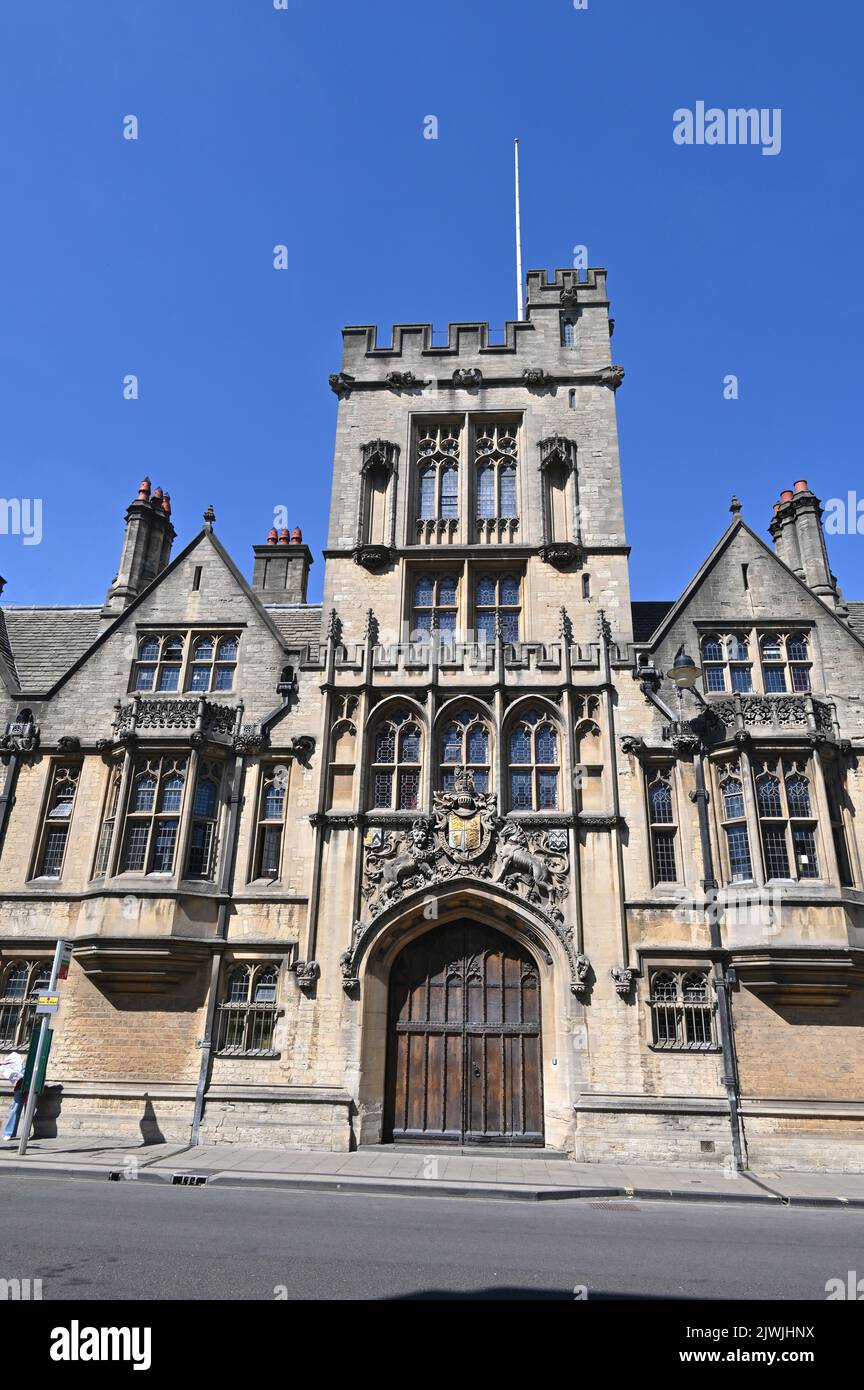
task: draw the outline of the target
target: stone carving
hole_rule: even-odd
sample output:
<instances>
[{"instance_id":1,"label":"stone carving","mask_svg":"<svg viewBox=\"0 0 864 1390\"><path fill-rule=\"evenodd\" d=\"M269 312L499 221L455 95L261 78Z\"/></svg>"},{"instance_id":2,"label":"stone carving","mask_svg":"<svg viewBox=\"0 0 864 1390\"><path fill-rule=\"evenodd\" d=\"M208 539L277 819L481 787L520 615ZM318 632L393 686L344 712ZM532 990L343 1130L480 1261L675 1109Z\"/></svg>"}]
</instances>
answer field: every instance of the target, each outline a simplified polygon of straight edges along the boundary
<instances>
[{"instance_id":1,"label":"stone carving","mask_svg":"<svg viewBox=\"0 0 864 1390\"><path fill-rule=\"evenodd\" d=\"M67 755L80 751L81 745L80 737L75 736L63 736L58 739L57 744L58 751Z\"/></svg>"},{"instance_id":2,"label":"stone carving","mask_svg":"<svg viewBox=\"0 0 864 1390\"><path fill-rule=\"evenodd\" d=\"M540 554L543 561L550 564L559 569L563 569L575 564L580 560L582 553L580 546L573 542L559 541L542 546Z\"/></svg>"},{"instance_id":3,"label":"stone carving","mask_svg":"<svg viewBox=\"0 0 864 1390\"><path fill-rule=\"evenodd\" d=\"M371 571L381 570L392 562L395 557L395 551L388 546L382 545L364 545L355 548L352 554L354 563Z\"/></svg>"},{"instance_id":4,"label":"stone carving","mask_svg":"<svg viewBox=\"0 0 864 1390\"><path fill-rule=\"evenodd\" d=\"M812 706L812 714L818 731L830 737L833 731L831 706L805 695L783 695L775 697L763 695L737 695L732 698L711 704L711 713L728 728L734 728L740 722L747 728L777 728L782 729L792 726L806 726L808 722L808 706Z\"/></svg>"},{"instance_id":5,"label":"stone carving","mask_svg":"<svg viewBox=\"0 0 864 1390\"><path fill-rule=\"evenodd\" d=\"M623 382L625 375L625 371L623 367L619 365L612 365L601 369L597 374L600 384L604 385L615 391Z\"/></svg>"},{"instance_id":6,"label":"stone carving","mask_svg":"<svg viewBox=\"0 0 864 1390\"><path fill-rule=\"evenodd\" d=\"M236 752L246 755L256 755L265 750L269 745L269 735L257 724L243 724L239 732L235 737L234 744Z\"/></svg>"},{"instance_id":7,"label":"stone carving","mask_svg":"<svg viewBox=\"0 0 864 1390\"><path fill-rule=\"evenodd\" d=\"M611 968L610 973L615 985L615 989L619 997L626 1000L629 996L638 972L632 968L616 966Z\"/></svg>"},{"instance_id":8,"label":"stone carving","mask_svg":"<svg viewBox=\"0 0 864 1390\"><path fill-rule=\"evenodd\" d=\"M402 895L405 889L415 888L435 878L431 862L434 851L431 832L431 822L423 816L412 824L407 834L385 834L368 847L364 867L364 894L375 903L372 911L376 914Z\"/></svg>"},{"instance_id":9,"label":"stone carving","mask_svg":"<svg viewBox=\"0 0 864 1390\"><path fill-rule=\"evenodd\" d=\"M429 381L419 379L412 371L392 371L385 376L385 383L393 390L407 390L422 389Z\"/></svg>"},{"instance_id":10,"label":"stone carving","mask_svg":"<svg viewBox=\"0 0 864 1390\"><path fill-rule=\"evenodd\" d=\"M566 858L552 850L548 842L550 835L557 835L561 832L546 832L541 846L536 835L530 840L523 826L513 822L504 822L498 835L494 872L494 881L503 883L509 890L518 893L524 887L527 900L544 907L556 907L568 892Z\"/></svg>"},{"instance_id":11,"label":"stone carving","mask_svg":"<svg viewBox=\"0 0 864 1390\"><path fill-rule=\"evenodd\" d=\"M588 978L591 968L590 958L580 952L575 958L575 966L571 986L571 991L577 998L581 998L588 987Z\"/></svg>"},{"instance_id":12,"label":"stone carving","mask_svg":"<svg viewBox=\"0 0 864 1390\"><path fill-rule=\"evenodd\" d=\"M341 371L329 375L328 380L331 390L340 398L350 392L355 380L353 376L347 373Z\"/></svg>"},{"instance_id":13,"label":"stone carving","mask_svg":"<svg viewBox=\"0 0 864 1390\"><path fill-rule=\"evenodd\" d=\"M237 717L237 707L219 704L202 699L164 699L157 697L147 700L137 697L129 704L119 707L115 728L119 740L124 741L124 736L133 735L149 730L194 730L200 733L229 735L233 732Z\"/></svg>"},{"instance_id":14,"label":"stone carving","mask_svg":"<svg viewBox=\"0 0 864 1390\"><path fill-rule=\"evenodd\" d=\"M455 370L453 374L453 387L465 389L476 388L482 386L482 371L478 368L461 368Z\"/></svg>"},{"instance_id":15,"label":"stone carving","mask_svg":"<svg viewBox=\"0 0 864 1390\"><path fill-rule=\"evenodd\" d=\"M578 307L578 286L574 283L562 290L560 300L562 307L569 308L574 308Z\"/></svg>"},{"instance_id":16,"label":"stone carving","mask_svg":"<svg viewBox=\"0 0 864 1390\"><path fill-rule=\"evenodd\" d=\"M568 843L567 830L531 827L498 816L495 796L476 792L471 769L456 768L452 790L434 794L434 816L416 818L406 828L374 827L367 840L362 890L370 920L411 891L464 874L496 882L533 905L558 924L564 921L560 906L568 891Z\"/></svg>"},{"instance_id":17,"label":"stone carving","mask_svg":"<svg viewBox=\"0 0 864 1390\"><path fill-rule=\"evenodd\" d=\"M355 951L347 950L339 957L339 962L343 986L346 991L350 991L359 986L359 971L355 959Z\"/></svg>"},{"instance_id":18,"label":"stone carving","mask_svg":"<svg viewBox=\"0 0 864 1390\"><path fill-rule=\"evenodd\" d=\"M297 961L294 969L298 986L302 990L306 991L314 987L321 974L319 963L314 960L309 961Z\"/></svg>"},{"instance_id":19,"label":"stone carving","mask_svg":"<svg viewBox=\"0 0 864 1390\"><path fill-rule=\"evenodd\" d=\"M40 738L40 729L31 716L27 711L27 717L17 719L7 723L5 732L0 739L0 751L7 752L31 752L38 749Z\"/></svg>"},{"instance_id":20,"label":"stone carving","mask_svg":"<svg viewBox=\"0 0 864 1390\"><path fill-rule=\"evenodd\" d=\"M522 379L526 386L537 388L544 388L548 386L552 383L552 377L544 369L538 368L526 368L522 374Z\"/></svg>"}]
</instances>

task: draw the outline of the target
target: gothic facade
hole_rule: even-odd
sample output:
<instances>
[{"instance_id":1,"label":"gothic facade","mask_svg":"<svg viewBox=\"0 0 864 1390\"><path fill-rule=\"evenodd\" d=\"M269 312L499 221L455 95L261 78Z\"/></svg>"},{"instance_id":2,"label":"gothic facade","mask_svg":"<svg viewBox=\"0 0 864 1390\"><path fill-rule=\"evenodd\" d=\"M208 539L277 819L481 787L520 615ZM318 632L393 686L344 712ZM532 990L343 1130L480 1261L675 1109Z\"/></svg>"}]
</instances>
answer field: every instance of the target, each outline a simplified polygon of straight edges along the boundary
<instances>
[{"instance_id":1,"label":"gothic facade","mask_svg":"<svg viewBox=\"0 0 864 1390\"><path fill-rule=\"evenodd\" d=\"M38 1114L39 1131L231 1141L340 1150L383 1142L549 1145L583 1159L864 1168L864 865L856 823L864 808L858 753L864 748L864 604L844 602L829 566L818 499L802 479L780 495L767 542L742 519L740 504L699 572L676 602L631 602L616 428L616 397L624 372L613 363L605 271L529 273L526 317L493 342L486 323L453 323L442 346L427 325L398 325L385 343L367 326L344 329L343 367L329 379L339 405L322 606L306 602L310 552L295 528L254 545L251 583L219 542L214 514L177 554L169 498L145 480L127 511L119 567L102 606L5 607L0 628L3 787L0 796L0 1054L25 1043L57 937L75 943Z\"/></svg>"}]
</instances>

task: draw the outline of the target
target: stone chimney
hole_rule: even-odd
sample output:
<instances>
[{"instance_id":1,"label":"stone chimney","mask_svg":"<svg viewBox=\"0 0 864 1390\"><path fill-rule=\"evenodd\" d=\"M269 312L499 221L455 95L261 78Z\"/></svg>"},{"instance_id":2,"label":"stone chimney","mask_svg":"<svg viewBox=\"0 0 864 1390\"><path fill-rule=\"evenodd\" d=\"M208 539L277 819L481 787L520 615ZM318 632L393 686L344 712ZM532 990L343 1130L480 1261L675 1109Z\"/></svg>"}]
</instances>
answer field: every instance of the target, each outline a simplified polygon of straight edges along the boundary
<instances>
[{"instance_id":1,"label":"stone chimney","mask_svg":"<svg viewBox=\"0 0 864 1390\"><path fill-rule=\"evenodd\" d=\"M308 572L313 560L309 548L304 544L300 527L295 527L291 534L286 528L277 533L276 528L271 528L266 543L253 546L254 562L252 589L264 604L302 604L306 602Z\"/></svg>"},{"instance_id":2,"label":"stone chimney","mask_svg":"<svg viewBox=\"0 0 864 1390\"><path fill-rule=\"evenodd\" d=\"M806 480L797 480L791 490L784 490L774 508L774 514L769 528L778 557L827 605L841 613L846 613L835 577L831 571L823 529L821 524L822 510L820 501L810 489Z\"/></svg>"},{"instance_id":3,"label":"stone chimney","mask_svg":"<svg viewBox=\"0 0 864 1390\"><path fill-rule=\"evenodd\" d=\"M151 492L150 478L145 478L140 485L136 499L129 505L125 520L125 532L118 571L108 591L102 613L103 618L112 619L122 613L137 596L147 587L168 564L175 533L171 520L170 496L158 487Z\"/></svg>"}]
</instances>

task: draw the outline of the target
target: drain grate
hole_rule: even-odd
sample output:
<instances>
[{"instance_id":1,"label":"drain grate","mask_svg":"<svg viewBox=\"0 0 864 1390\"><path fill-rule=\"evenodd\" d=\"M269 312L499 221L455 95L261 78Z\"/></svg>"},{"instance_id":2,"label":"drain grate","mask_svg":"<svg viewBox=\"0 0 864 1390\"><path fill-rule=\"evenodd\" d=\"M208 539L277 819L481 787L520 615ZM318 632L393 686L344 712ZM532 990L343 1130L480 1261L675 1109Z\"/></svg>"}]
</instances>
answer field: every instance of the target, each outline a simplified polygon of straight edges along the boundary
<instances>
[{"instance_id":1,"label":"drain grate","mask_svg":"<svg viewBox=\"0 0 864 1390\"><path fill-rule=\"evenodd\" d=\"M207 1175L188 1173L174 1173L172 1176L172 1185L195 1187L206 1185L209 1179Z\"/></svg>"}]
</instances>

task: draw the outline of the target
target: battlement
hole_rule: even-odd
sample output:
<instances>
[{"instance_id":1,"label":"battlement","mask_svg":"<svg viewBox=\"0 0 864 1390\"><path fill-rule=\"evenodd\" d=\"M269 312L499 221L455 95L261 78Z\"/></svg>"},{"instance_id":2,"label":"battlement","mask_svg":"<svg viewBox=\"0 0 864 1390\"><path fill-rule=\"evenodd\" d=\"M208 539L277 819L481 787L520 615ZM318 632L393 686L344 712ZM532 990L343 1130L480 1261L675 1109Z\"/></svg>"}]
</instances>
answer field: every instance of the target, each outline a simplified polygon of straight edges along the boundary
<instances>
[{"instance_id":1,"label":"battlement","mask_svg":"<svg viewBox=\"0 0 864 1390\"><path fill-rule=\"evenodd\" d=\"M428 359L428 368L434 371L434 359L467 359L509 356L523 359L523 365L534 365L538 323L531 320L551 310L580 312L583 308L608 309L606 294L606 271L602 268L589 268L581 279L577 269L556 269L550 279L546 270L528 271L526 317L525 321L507 320L502 330L491 329L488 322L457 322L448 324L445 335L430 323L396 324L386 340L375 325L354 325L343 328L343 367L346 372L355 373L367 359Z\"/></svg>"}]
</instances>

